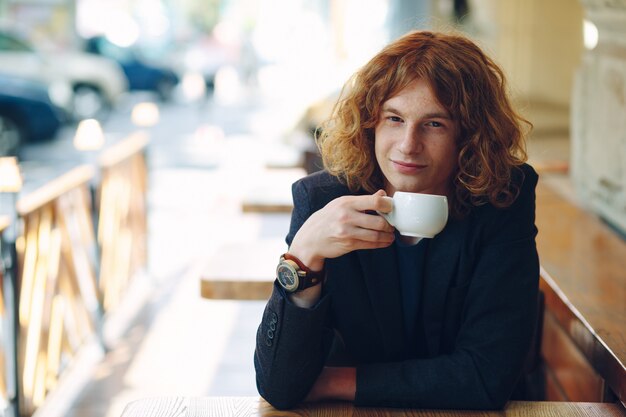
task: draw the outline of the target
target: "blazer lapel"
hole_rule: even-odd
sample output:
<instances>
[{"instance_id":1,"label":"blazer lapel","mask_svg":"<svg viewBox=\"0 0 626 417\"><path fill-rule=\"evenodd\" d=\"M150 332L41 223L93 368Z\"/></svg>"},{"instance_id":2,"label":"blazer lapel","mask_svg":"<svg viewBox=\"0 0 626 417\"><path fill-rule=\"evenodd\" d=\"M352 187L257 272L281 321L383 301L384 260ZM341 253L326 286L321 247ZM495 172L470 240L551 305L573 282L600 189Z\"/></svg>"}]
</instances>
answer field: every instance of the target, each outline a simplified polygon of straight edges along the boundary
<instances>
[{"instance_id":1,"label":"blazer lapel","mask_svg":"<svg viewBox=\"0 0 626 417\"><path fill-rule=\"evenodd\" d=\"M402 358L406 350L406 344L403 326L404 322L402 311L400 292L400 284L398 280L398 267L394 245L382 249L357 251L363 270L363 274L380 333L382 337L382 342L388 359Z\"/></svg>"},{"instance_id":2,"label":"blazer lapel","mask_svg":"<svg viewBox=\"0 0 626 417\"><path fill-rule=\"evenodd\" d=\"M465 222L451 220L443 231L430 241L426 256L423 289L423 316L425 333L429 354L434 355L438 354L441 334L443 324L447 291L458 266L462 237L462 229Z\"/></svg>"}]
</instances>

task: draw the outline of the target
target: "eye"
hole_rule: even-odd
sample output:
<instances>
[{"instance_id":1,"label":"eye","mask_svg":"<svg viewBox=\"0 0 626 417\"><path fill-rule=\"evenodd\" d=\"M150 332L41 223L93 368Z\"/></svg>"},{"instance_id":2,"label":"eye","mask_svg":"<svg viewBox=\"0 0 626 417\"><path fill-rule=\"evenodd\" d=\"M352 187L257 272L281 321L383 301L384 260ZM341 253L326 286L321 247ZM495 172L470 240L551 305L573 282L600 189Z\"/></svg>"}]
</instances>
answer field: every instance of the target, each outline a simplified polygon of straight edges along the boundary
<instances>
[{"instance_id":1,"label":"eye","mask_svg":"<svg viewBox=\"0 0 626 417\"><path fill-rule=\"evenodd\" d=\"M389 121L396 123L401 123L403 121L402 118L398 117L399 116L395 116L391 115L393 116L388 116L385 118Z\"/></svg>"},{"instance_id":2,"label":"eye","mask_svg":"<svg viewBox=\"0 0 626 417\"><path fill-rule=\"evenodd\" d=\"M436 121L431 121L426 124L426 125L432 127L439 128L437 127L442 127L445 126L441 123Z\"/></svg>"}]
</instances>

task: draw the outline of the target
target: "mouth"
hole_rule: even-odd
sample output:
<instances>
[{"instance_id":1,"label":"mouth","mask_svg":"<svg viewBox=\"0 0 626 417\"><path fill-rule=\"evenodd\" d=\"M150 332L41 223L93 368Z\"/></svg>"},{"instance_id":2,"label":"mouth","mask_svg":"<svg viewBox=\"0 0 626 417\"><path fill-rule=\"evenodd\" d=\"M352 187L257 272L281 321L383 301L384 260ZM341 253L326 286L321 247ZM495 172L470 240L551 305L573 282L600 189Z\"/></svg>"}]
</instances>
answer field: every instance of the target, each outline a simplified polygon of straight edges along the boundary
<instances>
[{"instance_id":1,"label":"mouth","mask_svg":"<svg viewBox=\"0 0 626 417\"><path fill-rule=\"evenodd\" d=\"M427 165L418 163L401 161L391 160L392 164L399 172L404 173L414 173L427 168Z\"/></svg>"}]
</instances>

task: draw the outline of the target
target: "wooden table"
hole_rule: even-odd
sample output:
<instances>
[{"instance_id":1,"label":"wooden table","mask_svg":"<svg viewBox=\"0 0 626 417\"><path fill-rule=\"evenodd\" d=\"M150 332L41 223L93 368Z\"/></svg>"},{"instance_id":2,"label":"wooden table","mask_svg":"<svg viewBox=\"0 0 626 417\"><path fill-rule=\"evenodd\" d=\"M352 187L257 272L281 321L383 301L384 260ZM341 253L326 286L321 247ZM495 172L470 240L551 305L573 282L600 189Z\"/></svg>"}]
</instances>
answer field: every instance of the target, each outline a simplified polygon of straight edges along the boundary
<instances>
[{"instance_id":1,"label":"wooden table","mask_svg":"<svg viewBox=\"0 0 626 417\"><path fill-rule=\"evenodd\" d=\"M209 299L267 300L271 294L276 268L280 255L288 249L283 237L282 238L262 239L249 242L228 243L221 246L208 260L201 276L201 297Z\"/></svg>"},{"instance_id":2,"label":"wooden table","mask_svg":"<svg viewBox=\"0 0 626 417\"><path fill-rule=\"evenodd\" d=\"M234 222L245 222L251 219L257 219L258 227L242 228L239 233L231 233L226 241L219 243L215 251L207 255L205 265L201 271L200 282L201 297L210 299L267 300L271 293L275 276L275 271L281 254L287 251L285 237L289 231L290 213L292 209L291 184L307 173L299 167L289 169L264 169L251 173L240 201L241 212L232 213Z\"/></svg>"},{"instance_id":3,"label":"wooden table","mask_svg":"<svg viewBox=\"0 0 626 417\"><path fill-rule=\"evenodd\" d=\"M259 172L250 179L243 197L242 206L243 213L291 213L293 206L291 192L291 185L296 181L306 175L306 171L301 168L293 168L289 169L267 169Z\"/></svg>"},{"instance_id":4,"label":"wooden table","mask_svg":"<svg viewBox=\"0 0 626 417\"><path fill-rule=\"evenodd\" d=\"M618 404L600 403L540 402L510 402L503 411L436 410L401 409L381 408L367 408L355 407L349 403L341 402L306 404L288 411L276 410L260 397L204 397L200 398L176 397L157 397L138 400L127 405L121 417L179 417L278 416L288 417L305 416L343 417L358 416L395 417L526 417L536 416L557 417L592 417L626 417L626 411Z\"/></svg>"}]
</instances>

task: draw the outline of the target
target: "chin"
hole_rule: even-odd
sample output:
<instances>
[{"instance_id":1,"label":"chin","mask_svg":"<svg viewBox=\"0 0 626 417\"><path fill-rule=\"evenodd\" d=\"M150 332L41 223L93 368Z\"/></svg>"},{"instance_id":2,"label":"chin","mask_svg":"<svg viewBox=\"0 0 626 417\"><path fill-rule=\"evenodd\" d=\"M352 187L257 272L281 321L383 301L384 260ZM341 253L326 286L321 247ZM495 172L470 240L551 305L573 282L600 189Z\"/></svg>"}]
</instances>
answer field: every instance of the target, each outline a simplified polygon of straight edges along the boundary
<instances>
[{"instance_id":1,"label":"chin","mask_svg":"<svg viewBox=\"0 0 626 417\"><path fill-rule=\"evenodd\" d=\"M422 187L408 186L399 186L394 188L395 191L403 192L418 193L426 193Z\"/></svg>"},{"instance_id":2,"label":"chin","mask_svg":"<svg viewBox=\"0 0 626 417\"><path fill-rule=\"evenodd\" d=\"M410 192L418 193L421 192L427 188L422 185L422 184L404 181L398 181L396 186L395 189L399 191Z\"/></svg>"}]
</instances>

